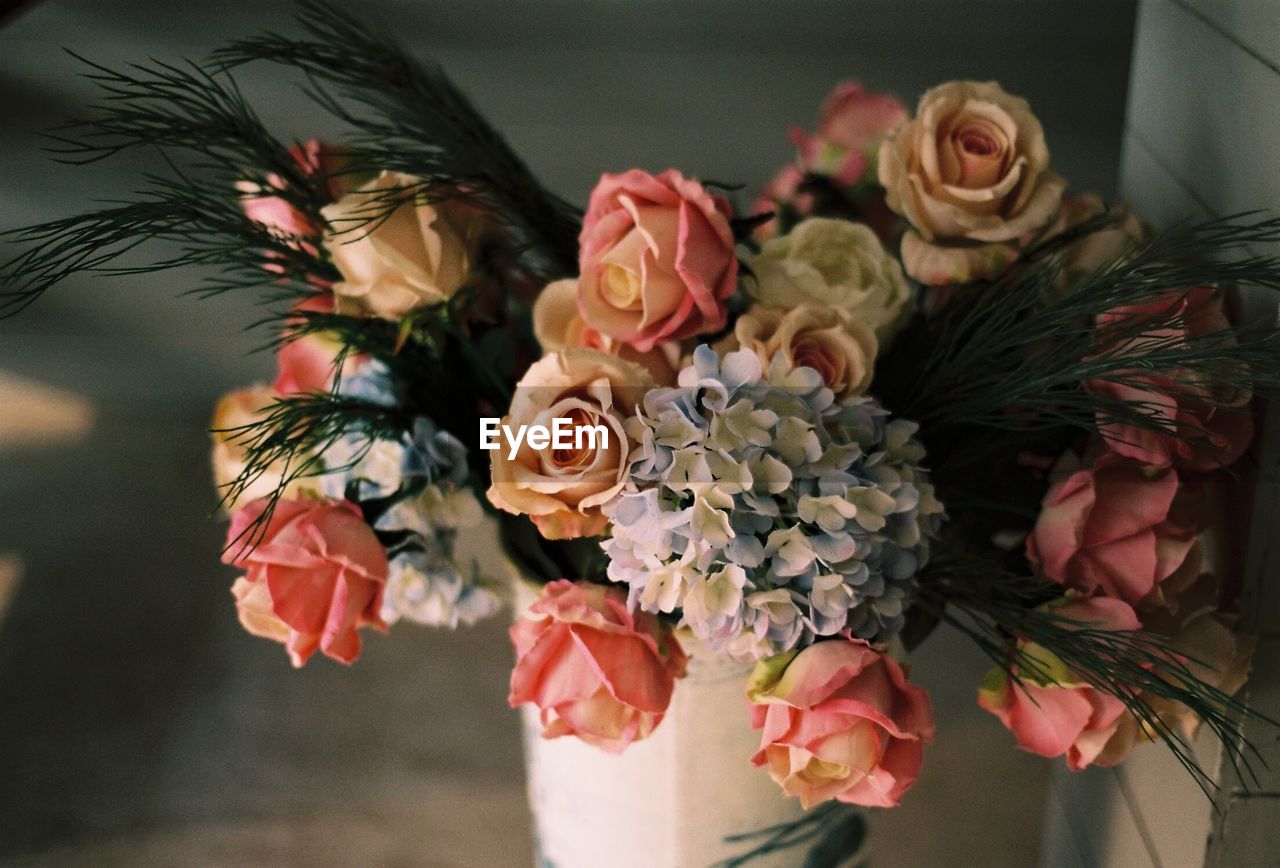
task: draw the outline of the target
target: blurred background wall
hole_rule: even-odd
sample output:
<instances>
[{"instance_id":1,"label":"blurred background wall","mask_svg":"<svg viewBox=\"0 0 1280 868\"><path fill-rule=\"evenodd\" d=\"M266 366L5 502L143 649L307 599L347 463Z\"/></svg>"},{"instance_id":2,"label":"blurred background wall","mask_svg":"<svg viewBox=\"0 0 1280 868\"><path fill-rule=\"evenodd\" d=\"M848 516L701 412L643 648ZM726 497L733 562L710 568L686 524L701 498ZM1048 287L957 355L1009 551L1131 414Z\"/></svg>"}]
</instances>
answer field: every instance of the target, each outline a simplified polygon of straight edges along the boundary
<instances>
[{"instance_id":1,"label":"blurred background wall","mask_svg":"<svg viewBox=\"0 0 1280 868\"><path fill-rule=\"evenodd\" d=\"M70 282L15 320L0 321L0 856L34 863L311 862L521 865L529 858L517 722L503 702L510 655L501 622L448 635L406 626L367 642L365 657L350 671L321 659L294 673L278 647L241 634L228 591L232 573L217 564L223 526L213 519L204 430L219 393L270 374L269 357L245 354L265 339L242 328L255 318L251 298L181 299L198 275L168 275ZM924 88L950 78L994 78L1029 99L1046 127L1056 167L1078 190L1115 191L1134 14L1129 0L859 0L855 2L659 2L371 0L357 5L416 51L439 60L555 190L581 203L601 171L676 166L703 177L758 188L789 155L787 124L812 125L825 92L839 79L854 78L913 103ZM91 91L63 46L99 61L202 56L227 37L288 25L289 4L272 0L180 4L158 0L44 0L0 22L0 230L69 213L130 188L139 171L156 167L155 155L139 153L81 169L60 167L41 154L35 133L78 113ZM1010 736L973 704L984 661L955 635L940 632L917 653L914 676L933 692L941 726L922 780L901 809L874 815L872 859L881 866L1034 864L1048 777L1044 762L1014 751ZM257 74L241 79L263 115L286 136L324 135L325 120L294 87Z\"/></svg>"}]
</instances>

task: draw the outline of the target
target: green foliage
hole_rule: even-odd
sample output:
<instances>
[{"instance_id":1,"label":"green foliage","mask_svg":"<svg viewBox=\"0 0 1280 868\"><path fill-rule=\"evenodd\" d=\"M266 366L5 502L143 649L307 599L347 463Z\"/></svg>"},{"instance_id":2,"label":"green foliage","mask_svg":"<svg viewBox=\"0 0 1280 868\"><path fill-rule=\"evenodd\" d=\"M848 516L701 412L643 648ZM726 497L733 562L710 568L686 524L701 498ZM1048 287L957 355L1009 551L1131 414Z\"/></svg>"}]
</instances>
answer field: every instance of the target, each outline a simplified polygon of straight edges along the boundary
<instances>
[{"instance_id":1,"label":"green foliage","mask_svg":"<svg viewBox=\"0 0 1280 868\"><path fill-rule=\"evenodd\" d=\"M318 0L301 2L297 23L310 38L302 39L270 33L232 43L212 56L216 69L227 70L256 60L288 65L307 77L309 96L353 128L354 171L396 170L425 179L420 193L433 197L465 197L505 223L522 245L523 261L531 273L544 281L576 273L579 211L543 189L523 162L437 65L419 62L399 47L391 36L375 31L351 13Z\"/></svg>"}]
</instances>

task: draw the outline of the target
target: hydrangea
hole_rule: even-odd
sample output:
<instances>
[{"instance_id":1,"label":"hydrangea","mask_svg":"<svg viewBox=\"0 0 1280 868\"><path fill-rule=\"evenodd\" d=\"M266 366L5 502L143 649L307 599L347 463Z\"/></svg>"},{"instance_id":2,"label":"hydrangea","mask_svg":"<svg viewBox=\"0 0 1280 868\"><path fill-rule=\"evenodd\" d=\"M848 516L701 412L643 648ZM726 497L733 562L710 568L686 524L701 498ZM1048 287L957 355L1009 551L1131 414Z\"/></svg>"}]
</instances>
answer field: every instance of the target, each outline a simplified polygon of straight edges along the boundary
<instances>
[{"instance_id":1,"label":"hydrangea","mask_svg":"<svg viewBox=\"0 0 1280 868\"><path fill-rule=\"evenodd\" d=\"M324 474L320 478L320 487L325 496L351 499L367 506L374 528L393 541L388 552L389 570L381 616L388 624L403 619L433 626L468 625L496 613L501 602L495 586L479 577L476 570L459 567L454 556L457 532L480 524L483 513L476 496L465 485L467 474L467 448L452 434L438 429L429 418L417 417L411 431L394 438L372 438L356 430L345 434L323 451ZM388 407L396 402L385 368L373 363L342 382L339 392Z\"/></svg>"},{"instance_id":2,"label":"hydrangea","mask_svg":"<svg viewBox=\"0 0 1280 868\"><path fill-rule=\"evenodd\" d=\"M902 628L915 574L923 566L944 516L921 462L925 454L911 422L893 419L870 397L853 397L838 403L815 369L789 367L777 356L766 373L754 352L729 352L721 361L708 346L700 346L675 387L651 390L627 428L637 445L628 488L605 509L614 524L605 544L610 579L629 585L631 603L651 612L682 610L683 624L710 646L742 658L781 652L842 631L872 641L886 641Z\"/></svg>"}]
</instances>

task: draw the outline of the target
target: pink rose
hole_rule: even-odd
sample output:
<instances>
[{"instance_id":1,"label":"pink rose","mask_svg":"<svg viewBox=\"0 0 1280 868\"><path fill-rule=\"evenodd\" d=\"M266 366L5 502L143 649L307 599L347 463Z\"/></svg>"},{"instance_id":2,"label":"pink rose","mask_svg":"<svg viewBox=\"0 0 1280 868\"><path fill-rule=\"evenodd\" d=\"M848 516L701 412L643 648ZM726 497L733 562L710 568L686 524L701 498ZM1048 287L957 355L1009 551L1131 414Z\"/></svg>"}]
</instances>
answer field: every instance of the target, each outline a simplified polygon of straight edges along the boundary
<instances>
[{"instance_id":1,"label":"pink rose","mask_svg":"<svg viewBox=\"0 0 1280 868\"><path fill-rule=\"evenodd\" d=\"M238 182L236 187L243 194L242 207L247 217L284 236L305 237L321 235L321 227L313 220L283 197L270 193L285 189L285 180L277 175L272 174L267 177L268 184L265 188L248 181ZM289 153L305 176L316 176L331 177L336 170L334 157L325 144L315 138L290 149Z\"/></svg>"},{"instance_id":2,"label":"pink rose","mask_svg":"<svg viewBox=\"0 0 1280 868\"><path fill-rule=\"evenodd\" d=\"M806 171L831 176L839 186L854 186L872 165L872 159L886 135L908 118L905 107L896 99L888 95L868 91L855 81L840 83L824 103L817 133L811 136L801 129L793 128L790 135L796 146L801 167Z\"/></svg>"},{"instance_id":3,"label":"pink rose","mask_svg":"<svg viewBox=\"0 0 1280 868\"><path fill-rule=\"evenodd\" d=\"M1200 373L1163 371L1150 373L1137 368L1123 373L1124 382L1096 379L1083 384L1093 394L1147 406L1165 429L1159 430L1120 423L1099 412L1098 427L1112 450L1146 464L1163 467L1173 465L1195 471L1207 471L1234 463L1247 448L1253 436L1253 418L1248 406L1253 394L1247 388L1211 381ZM1143 303L1119 308L1099 318L1100 331L1119 330L1124 345L1118 349L1139 361L1148 348L1157 349L1209 335L1227 335L1225 339L1233 342L1219 296L1209 287L1163 293ZM1248 371L1241 371L1243 381Z\"/></svg>"},{"instance_id":4,"label":"pink rose","mask_svg":"<svg viewBox=\"0 0 1280 868\"><path fill-rule=\"evenodd\" d=\"M725 301L735 289L738 268L727 200L709 194L701 185L672 169L655 176L639 170L603 177L591 195L582 230L578 303L584 322L598 332L647 352L661 342L719 330L727 320Z\"/></svg>"},{"instance_id":5,"label":"pink rose","mask_svg":"<svg viewBox=\"0 0 1280 868\"><path fill-rule=\"evenodd\" d=\"M367 626L386 632L386 625L379 614L388 570L386 552L363 518L358 506L347 501L299 499L280 499L257 540L249 528L263 513L269 501L265 498L251 502L233 515L223 562L248 570L232 587L241 623L252 634L284 643L294 667L301 667L318 648L324 655L347 664L356 661L362 644L356 628Z\"/></svg>"},{"instance_id":6,"label":"pink rose","mask_svg":"<svg viewBox=\"0 0 1280 868\"><path fill-rule=\"evenodd\" d=\"M1097 591L1135 605L1185 564L1192 565L1188 558L1195 545L1195 526L1186 512L1186 498L1175 503L1179 490L1178 474L1171 468L1160 469L1142 466L1115 453L1105 452L1086 462L1070 451L1057 462L1035 526L1027 540L1027 557L1044 576L1087 594Z\"/></svg>"},{"instance_id":7,"label":"pink rose","mask_svg":"<svg viewBox=\"0 0 1280 868\"><path fill-rule=\"evenodd\" d=\"M1034 667L1013 665L1018 685L1001 666L991 670L979 690L978 705L994 714L1015 736L1020 748L1045 757L1066 755L1068 766L1076 772L1092 764L1113 765L1123 759L1124 753L1111 741L1128 717L1123 701L1093 687L1069 669L1059 658L1041 646L1018 640L1020 659L1036 661ZM1095 629L1136 630L1142 627L1132 608L1121 600L1104 597L1068 599L1050 607L1061 617L1089 624Z\"/></svg>"},{"instance_id":8,"label":"pink rose","mask_svg":"<svg viewBox=\"0 0 1280 868\"><path fill-rule=\"evenodd\" d=\"M333 387L336 361L345 347L336 334L329 332L313 332L294 338L290 338L277 349L277 377L272 386L278 395L285 396L308 392L328 392ZM293 310L302 313L335 314L335 299L330 292L316 292L293 306ZM343 376L347 375L367 357L348 351L343 362ZM296 321L302 325L302 317Z\"/></svg>"},{"instance_id":9,"label":"pink rose","mask_svg":"<svg viewBox=\"0 0 1280 868\"><path fill-rule=\"evenodd\" d=\"M684 676L686 657L670 630L648 612L628 612L625 589L559 579L546 585L541 596L509 630L518 658L512 675L509 702L513 708L531 702L540 710L544 739L573 735L610 753L620 753L633 742L648 737L661 721L670 702L675 679Z\"/></svg>"},{"instance_id":10,"label":"pink rose","mask_svg":"<svg viewBox=\"0 0 1280 868\"><path fill-rule=\"evenodd\" d=\"M806 808L829 799L871 807L895 807L920 774L924 746L932 741L935 725L927 692L907 682L900 664L858 639L821 641L799 652L789 652L760 661L749 680L747 693L753 727L763 730L760 748L751 760L757 766L768 765L771 775L789 796L798 796Z\"/></svg>"}]
</instances>

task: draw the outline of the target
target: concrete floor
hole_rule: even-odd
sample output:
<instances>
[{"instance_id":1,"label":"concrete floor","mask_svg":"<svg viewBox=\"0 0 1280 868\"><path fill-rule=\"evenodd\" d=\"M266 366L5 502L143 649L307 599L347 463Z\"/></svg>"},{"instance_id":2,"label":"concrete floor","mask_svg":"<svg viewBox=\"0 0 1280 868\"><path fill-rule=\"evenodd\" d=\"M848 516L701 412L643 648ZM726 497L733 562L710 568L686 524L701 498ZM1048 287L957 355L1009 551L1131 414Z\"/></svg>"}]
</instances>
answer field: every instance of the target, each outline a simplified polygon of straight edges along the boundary
<instances>
[{"instance_id":1,"label":"concrete floor","mask_svg":"<svg viewBox=\"0 0 1280 868\"><path fill-rule=\"evenodd\" d=\"M222 528L213 518L204 429L218 393L266 374L269 359L241 356L262 339L239 330L252 316L251 299L177 300L189 275L110 282L76 281L14 321L0 322L0 369L80 395L93 405L95 424L80 442L0 444L0 558L21 557L22 573L0 618L0 859L13 864L324 864L523 865L530 857L516 714L504 707L510 653L501 622L451 634L404 627L369 641L359 665L348 670L321 659L294 673L279 648L240 632L228 592L233 573L217 564ZM799 4L788 8L714 2L684 9L652 0L631 7L550 1L511 11L494 0L457 6L387 2L372 4L408 41L443 58L556 188L581 200L598 170L676 162L714 177L759 183L786 154L785 125L811 118L828 83L851 73L908 95L945 76L996 76L1034 98L1068 175L1082 186L1112 190L1133 7L1099 0L1082 13L1074 4L924 3ZM74 210L86 198L121 190L146 158L85 170L57 169L43 161L30 134L73 112L86 92L55 48L63 43L108 58L203 53L219 36L282 21L283 3L237 1L197 10L151 0L102 4L49 0L0 29L0 229ZM913 676L932 691L940 728L923 777L902 808L874 816L871 858L879 866L1034 864L1047 776L1043 762L1014 751L1010 736L973 705L984 664L959 637L940 633L917 653ZM314 114L291 103L278 116L299 135L315 128ZM690 79L702 83L672 101L673 88Z\"/></svg>"}]
</instances>

